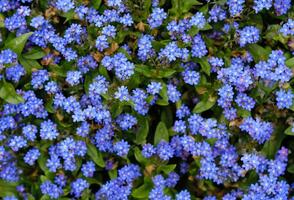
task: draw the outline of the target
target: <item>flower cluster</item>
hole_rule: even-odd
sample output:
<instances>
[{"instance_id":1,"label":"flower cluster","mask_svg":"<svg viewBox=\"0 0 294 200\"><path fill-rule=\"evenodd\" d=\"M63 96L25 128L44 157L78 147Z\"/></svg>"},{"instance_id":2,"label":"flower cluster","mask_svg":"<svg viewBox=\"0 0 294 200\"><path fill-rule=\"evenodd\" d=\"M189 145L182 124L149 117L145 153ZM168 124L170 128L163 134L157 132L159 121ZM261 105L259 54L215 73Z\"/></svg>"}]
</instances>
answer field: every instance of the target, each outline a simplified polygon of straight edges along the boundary
<instances>
[{"instance_id":1,"label":"flower cluster","mask_svg":"<svg viewBox=\"0 0 294 200\"><path fill-rule=\"evenodd\" d=\"M287 0L170 1L118 0L96 1L54 0L0 0L0 197L5 200L26 199L85 199L108 200L144 199L159 200L185 200L196 199L213 200L290 199L294 194L293 179L294 91L293 72L294 26L292 2Z\"/></svg>"}]
</instances>

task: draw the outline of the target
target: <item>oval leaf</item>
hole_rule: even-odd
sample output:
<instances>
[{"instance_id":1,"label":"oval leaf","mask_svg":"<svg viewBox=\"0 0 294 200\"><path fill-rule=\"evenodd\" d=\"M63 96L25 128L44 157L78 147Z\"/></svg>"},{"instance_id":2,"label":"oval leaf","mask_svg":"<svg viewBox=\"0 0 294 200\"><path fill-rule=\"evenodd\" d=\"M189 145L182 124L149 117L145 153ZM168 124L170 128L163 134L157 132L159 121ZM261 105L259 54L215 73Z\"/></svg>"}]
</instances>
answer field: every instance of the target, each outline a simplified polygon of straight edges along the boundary
<instances>
[{"instance_id":1,"label":"oval leaf","mask_svg":"<svg viewBox=\"0 0 294 200\"><path fill-rule=\"evenodd\" d=\"M16 104L23 102L24 102L24 100L21 96L17 94L13 85L12 84L5 81L1 83L0 90L0 97L4 100L9 103Z\"/></svg>"},{"instance_id":2,"label":"oval leaf","mask_svg":"<svg viewBox=\"0 0 294 200\"><path fill-rule=\"evenodd\" d=\"M13 51L19 56L21 53L28 39L33 33L31 32L29 32L11 40L9 42L5 44L5 48L11 49Z\"/></svg>"},{"instance_id":3,"label":"oval leaf","mask_svg":"<svg viewBox=\"0 0 294 200\"><path fill-rule=\"evenodd\" d=\"M215 97L209 97L208 99L204 99L201 101L194 107L193 112L194 113L200 113L205 111L209 109L215 105L217 98Z\"/></svg>"},{"instance_id":4,"label":"oval leaf","mask_svg":"<svg viewBox=\"0 0 294 200\"><path fill-rule=\"evenodd\" d=\"M105 167L105 163L103 159L103 157L100 151L98 151L96 147L92 144L88 143L90 144L87 144L87 155L91 157L96 164L101 167Z\"/></svg>"},{"instance_id":5,"label":"oval leaf","mask_svg":"<svg viewBox=\"0 0 294 200\"><path fill-rule=\"evenodd\" d=\"M154 145L156 145L162 140L168 141L169 139L169 135L168 130L164 122L159 122L159 124L157 125L155 134L154 139Z\"/></svg>"}]
</instances>

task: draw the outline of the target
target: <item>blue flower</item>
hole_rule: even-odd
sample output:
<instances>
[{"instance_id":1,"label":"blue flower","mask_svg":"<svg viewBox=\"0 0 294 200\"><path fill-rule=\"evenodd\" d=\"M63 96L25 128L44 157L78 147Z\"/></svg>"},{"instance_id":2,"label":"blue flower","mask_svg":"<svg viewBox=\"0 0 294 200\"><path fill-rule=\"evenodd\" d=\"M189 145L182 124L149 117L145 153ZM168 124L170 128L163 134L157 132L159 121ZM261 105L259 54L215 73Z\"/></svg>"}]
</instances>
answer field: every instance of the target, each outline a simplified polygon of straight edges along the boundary
<instances>
[{"instance_id":1,"label":"blue flower","mask_svg":"<svg viewBox=\"0 0 294 200\"><path fill-rule=\"evenodd\" d=\"M168 85L167 86L167 92L169 100L174 103L178 101L180 99L181 95L181 93L177 90L176 86L175 86L171 84L170 84Z\"/></svg>"},{"instance_id":2,"label":"blue flower","mask_svg":"<svg viewBox=\"0 0 294 200\"><path fill-rule=\"evenodd\" d=\"M272 6L272 0L254 0L254 4L253 8L255 11L257 13L264 9L265 9L269 10Z\"/></svg>"},{"instance_id":3,"label":"blue flower","mask_svg":"<svg viewBox=\"0 0 294 200\"><path fill-rule=\"evenodd\" d=\"M200 34L196 34L198 35L194 36L192 43L192 50L191 52L193 57L195 57L200 58L204 56L208 53L205 43L202 38Z\"/></svg>"},{"instance_id":4,"label":"blue flower","mask_svg":"<svg viewBox=\"0 0 294 200\"><path fill-rule=\"evenodd\" d=\"M260 30L253 26L247 26L242 29L238 31L240 35L239 43L241 47L245 46L247 44L257 43L260 38Z\"/></svg>"},{"instance_id":5,"label":"blue flower","mask_svg":"<svg viewBox=\"0 0 294 200\"><path fill-rule=\"evenodd\" d=\"M166 20L167 15L162 8L153 8L151 13L147 20L149 25L150 25L151 28L155 28L159 27L163 22L165 18Z\"/></svg>"},{"instance_id":6,"label":"blue flower","mask_svg":"<svg viewBox=\"0 0 294 200\"><path fill-rule=\"evenodd\" d=\"M127 155L129 151L130 145L128 144L129 143L123 140L120 141L115 143L113 147L113 151L119 156L123 157Z\"/></svg>"},{"instance_id":7,"label":"blue flower","mask_svg":"<svg viewBox=\"0 0 294 200\"><path fill-rule=\"evenodd\" d=\"M189 22L191 26L195 26L199 29L205 28L204 27L206 23L206 20L202 12L197 12L196 14L191 17Z\"/></svg>"},{"instance_id":8,"label":"blue flower","mask_svg":"<svg viewBox=\"0 0 294 200\"><path fill-rule=\"evenodd\" d=\"M132 128L133 126L137 124L137 119L133 116L129 114L122 114L117 117L116 121L122 130L128 130Z\"/></svg>"},{"instance_id":9,"label":"blue flower","mask_svg":"<svg viewBox=\"0 0 294 200\"><path fill-rule=\"evenodd\" d=\"M261 144L268 140L270 140L269 139L273 132L273 128L270 122L264 122L259 119L254 120L252 117L247 117L249 118L244 119L243 123L240 125L240 129L249 133L250 136L256 140Z\"/></svg>"},{"instance_id":10,"label":"blue flower","mask_svg":"<svg viewBox=\"0 0 294 200\"><path fill-rule=\"evenodd\" d=\"M286 91L282 89L278 91L277 90L276 95L277 105L279 109L290 108L293 104L294 95L292 91L290 90Z\"/></svg>"},{"instance_id":11,"label":"blue flower","mask_svg":"<svg viewBox=\"0 0 294 200\"><path fill-rule=\"evenodd\" d=\"M35 162L39 157L41 155L39 150L35 148L33 148L29 150L24 157L25 164L26 163L30 165L34 165Z\"/></svg>"},{"instance_id":12,"label":"blue flower","mask_svg":"<svg viewBox=\"0 0 294 200\"><path fill-rule=\"evenodd\" d=\"M63 12L68 12L70 10L74 8L74 3L70 0L57 0L56 5L56 7L60 10L65 11Z\"/></svg>"},{"instance_id":13,"label":"blue flower","mask_svg":"<svg viewBox=\"0 0 294 200\"><path fill-rule=\"evenodd\" d=\"M40 135L41 139L46 139L51 140L56 139L59 134L57 129L57 125L50 120L46 120L48 121L43 121L40 126Z\"/></svg>"},{"instance_id":14,"label":"blue flower","mask_svg":"<svg viewBox=\"0 0 294 200\"><path fill-rule=\"evenodd\" d=\"M148 143L149 144L145 144L143 145L142 154L145 158L149 158L153 156L156 152L156 150L153 145L152 145Z\"/></svg>"},{"instance_id":15,"label":"blue flower","mask_svg":"<svg viewBox=\"0 0 294 200\"><path fill-rule=\"evenodd\" d=\"M147 85L147 92L150 94L154 95L158 94L161 90L162 88L162 84L159 82L152 81L152 82Z\"/></svg>"},{"instance_id":16,"label":"blue flower","mask_svg":"<svg viewBox=\"0 0 294 200\"><path fill-rule=\"evenodd\" d=\"M274 0L274 7L276 12L278 16L281 15L283 15L287 13L287 12L291 7L291 0Z\"/></svg>"},{"instance_id":17,"label":"blue flower","mask_svg":"<svg viewBox=\"0 0 294 200\"><path fill-rule=\"evenodd\" d=\"M86 162L88 163L83 164L81 170L84 176L89 177L93 177L95 170L95 166L94 162L90 161Z\"/></svg>"},{"instance_id":18,"label":"blue flower","mask_svg":"<svg viewBox=\"0 0 294 200\"><path fill-rule=\"evenodd\" d=\"M47 180L46 181L42 183L40 187L42 194L47 195L51 198L53 199L57 199L63 194L63 190L56 185L51 182L52 181Z\"/></svg>"},{"instance_id":19,"label":"blue flower","mask_svg":"<svg viewBox=\"0 0 294 200\"><path fill-rule=\"evenodd\" d=\"M77 71L68 71L67 73L66 82L70 84L69 85L73 86L79 84L80 82L80 78L81 80L82 76L81 72Z\"/></svg>"},{"instance_id":20,"label":"blue flower","mask_svg":"<svg viewBox=\"0 0 294 200\"><path fill-rule=\"evenodd\" d=\"M129 101L130 99L130 97L128 89L126 86L120 86L116 92L115 91L114 97L119 100L122 101Z\"/></svg>"}]
</instances>

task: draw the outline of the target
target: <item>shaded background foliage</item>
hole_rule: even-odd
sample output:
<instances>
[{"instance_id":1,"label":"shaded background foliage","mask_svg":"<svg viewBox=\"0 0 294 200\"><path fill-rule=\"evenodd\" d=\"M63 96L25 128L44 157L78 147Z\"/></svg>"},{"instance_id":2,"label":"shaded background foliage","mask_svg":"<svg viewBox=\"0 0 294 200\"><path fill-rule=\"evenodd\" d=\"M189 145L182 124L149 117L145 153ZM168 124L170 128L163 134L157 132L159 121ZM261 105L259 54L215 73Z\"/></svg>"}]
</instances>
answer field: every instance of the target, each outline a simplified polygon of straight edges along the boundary
<instances>
[{"instance_id":1,"label":"shaded background foliage","mask_svg":"<svg viewBox=\"0 0 294 200\"><path fill-rule=\"evenodd\" d=\"M40 69L48 69L51 78L58 83L62 89L64 96L76 96L80 99L83 94L89 94L90 86L98 75L103 75L110 84L107 92L101 95L103 104L107 106L113 119L117 118L121 113L132 113L138 121L136 125L129 130L123 131L115 125L115 140L125 139L131 146L127 156L122 157L109 153L99 151L90 138L77 136L75 132L80 123L76 123L68 113L54 107L54 95L50 95L43 90L36 89L36 96L43 100L44 105L50 119L55 122L62 135L58 140L70 137L84 141L87 146L87 155L83 158L76 158L76 169L72 172L67 172L60 170L68 176L68 183L82 177L81 166L87 160L92 160L96 165L95 177L84 177L90 185L83 193L81 199L94 199L95 192L109 180L117 178L117 170L126 165L132 163L139 165L143 176L134 181L130 199L147 199L150 191L153 187L152 177L157 174L162 174L166 177L173 171L179 172L182 159L177 157L165 161L155 156L147 159L142 155L141 148L146 143L150 143L156 146L163 140L168 142L174 136L178 134L174 129L174 124L176 120L176 111L184 104L188 106L194 114L199 114L204 118L213 118L226 125L230 134L230 143L234 145L239 154L255 151L259 152L268 159L274 159L280 147L286 147L290 152L287 165L287 170L282 178L290 184L294 182L294 159L293 155L294 147L293 118L294 104L288 109L278 109L275 102L275 92L280 88L293 91L293 77L289 82L270 85L256 79L247 94L256 101L254 108L249 111L238 107L236 119L230 120L225 119L222 108L217 103L219 96L218 91L223 84L214 72L209 60L212 56L222 58L226 66L230 66L232 57L246 57L250 53L255 63L268 60L272 50L282 49L286 60L285 64L293 71L294 61L292 54L294 46L293 36L285 36L280 31L283 24L294 17L293 6L285 15L277 15L273 9L255 13L252 8L254 1L245 1L244 9L241 14L216 23L207 22L203 28L192 27L188 33L192 38L200 32L209 53L199 58L189 56L185 62L197 63L200 79L197 85L191 86L182 81L180 77L183 70L181 58L171 62L163 62L153 57L144 62L137 57L138 41L143 33L152 35L156 38L151 45L157 53L172 41L169 31L165 28L170 21L188 18L201 11L208 18L210 9L215 5L226 6L227 0L214 1L180 0L160 0L159 4L168 14L167 18L160 27L152 29L146 21L152 12L152 0L126 0L124 3L131 13L134 24L128 27L113 23L117 29L117 35L109 42L111 47L99 52L95 46L95 42L100 32L101 28L79 18L73 9L66 12L56 9L46 0L38 0L31 3L24 3L31 7L31 13L26 19L29 23L36 15L43 15L54 27L58 33L62 35L67 27L74 23L79 23L86 27L87 34L84 39L82 45L74 45L73 49L81 56L91 54L100 66L84 74L82 83L72 87L65 81L68 72L77 69L76 61L67 61L50 44L44 48L38 47L30 41L33 32L18 34L6 30L4 22L5 18L12 15L14 11L0 13L0 29L2 41L0 45L0 49L10 49L17 54L17 60L25 69L26 73L19 82L11 82L2 77L0 85L0 93L2 110L7 103L14 104L24 103L24 99L18 90L32 90L31 79L31 74ZM48 169L46 162L49 157L48 148L57 141L40 140L34 144L40 151L41 155L33 167L28 166L22 159L26 151L12 152L22 173L20 181L15 183L0 182L0 196L15 195L23 199L20 193L16 191L16 186L20 184L24 185L28 199L49 199L40 190L40 185L47 180L54 180L55 174ZM164 191L173 196L183 189L188 189L194 199L202 199L208 195L215 195L220 198L233 189L248 189L250 185L258 181L258 174L253 170L249 171L239 182L228 182L218 185L209 180L195 178L201 165L199 156L191 156L186 159L189 164L189 172L181 177L175 188ZM163 87L160 92L157 100L152 94L145 100L149 103L155 99L156 103L152 105L146 116L141 115L134 111L132 102L119 101L113 97L119 86L124 85L130 91L136 88L145 88L151 80L161 82ZM238 127L248 116L257 117L272 123L274 131L270 139L261 145ZM116 75L101 64L101 59L108 55L113 55L119 52L123 53L135 66L133 75L128 80L120 80ZM224 34L223 28L226 23L233 27L234 21L238 23L239 27L254 26L260 31L260 39L241 48L239 44L240 34L233 28ZM167 86L170 82L177 85L182 94L181 99L171 104L168 94ZM102 13L108 8L107 4L100 0L76 1L77 5L82 4L90 6ZM33 123L39 126L43 121L35 117L31 116L22 119L22 123ZM66 184L61 199L68 199L72 196L70 183ZM103 127L99 123L91 122L91 135ZM7 131L6 135L17 134L21 129ZM184 48L188 46L180 40L177 40L179 47ZM106 170L106 166L110 160L114 166L110 170ZM216 138L205 139L211 145L215 144ZM57 56L62 58L59 63L52 62ZM130 49L129 53L122 47L126 43ZM202 140L201 136L197 135L195 140ZM49 53L54 56L50 58L46 57ZM294 191L290 190L289 199Z\"/></svg>"}]
</instances>

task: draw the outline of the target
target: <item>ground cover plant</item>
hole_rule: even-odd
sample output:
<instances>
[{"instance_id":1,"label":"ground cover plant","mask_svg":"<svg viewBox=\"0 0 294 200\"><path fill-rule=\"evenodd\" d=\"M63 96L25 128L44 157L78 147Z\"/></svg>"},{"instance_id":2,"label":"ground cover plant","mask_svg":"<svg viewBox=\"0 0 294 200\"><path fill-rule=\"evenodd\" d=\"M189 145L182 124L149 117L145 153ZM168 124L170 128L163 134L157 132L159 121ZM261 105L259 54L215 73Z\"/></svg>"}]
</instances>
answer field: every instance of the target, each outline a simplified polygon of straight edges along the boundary
<instances>
[{"instance_id":1,"label":"ground cover plant","mask_svg":"<svg viewBox=\"0 0 294 200\"><path fill-rule=\"evenodd\" d=\"M294 56L294 10L290 0L99 0L0 0L0 197L5 200L26 199L30 200L69 199L123 200L127 199L178 200L202 199L207 200L281 200L294 199L294 119L293 88Z\"/></svg>"}]
</instances>

